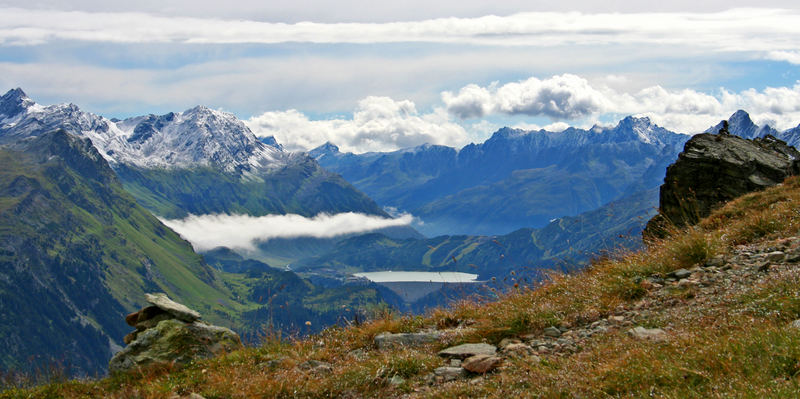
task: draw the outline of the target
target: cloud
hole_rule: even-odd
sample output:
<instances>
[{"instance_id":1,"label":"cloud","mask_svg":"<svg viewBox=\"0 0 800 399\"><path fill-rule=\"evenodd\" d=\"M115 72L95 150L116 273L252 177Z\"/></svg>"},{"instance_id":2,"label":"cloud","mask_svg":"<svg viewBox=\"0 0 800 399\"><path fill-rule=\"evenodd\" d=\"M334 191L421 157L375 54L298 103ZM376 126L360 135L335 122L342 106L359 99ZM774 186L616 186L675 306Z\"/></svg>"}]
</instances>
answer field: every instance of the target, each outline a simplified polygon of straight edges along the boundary
<instances>
[{"instance_id":1,"label":"cloud","mask_svg":"<svg viewBox=\"0 0 800 399\"><path fill-rule=\"evenodd\" d=\"M508 83L499 87L495 83L486 88L471 84L464 87L456 94L446 91L442 93L442 99L448 111L462 118L482 117L490 113L502 113L510 115L546 116L552 119L577 119L602 111L605 107L606 99L604 95L592 87L586 79L569 73L542 80L532 77L524 81Z\"/></svg>"},{"instance_id":2,"label":"cloud","mask_svg":"<svg viewBox=\"0 0 800 399\"><path fill-rule=\"evenodd\" d=\"M735 93L722 88L711 94L690 89L671 90L658 85L631 92L615 90L604 85L593 86L587 79L574 75L564 74L541 80L534 77L524 80L500 85L497 81L485 87L472 84L467 85L455 93L446 91L440 96L448 112L459 118L487 117L493 115L515 115L544 116L556 122L550 127L563 130L565 121L576 122L596 121L605 115L645 115L668 128L687 133L700 132L717 120L725 118L738 109L747 110L755 120L767 122L780 129L794 127L800 120L800 81L792 87L767 87L761 90L750 89ZM522 122L516 126L538 127L538 125Z\"/></svg>"},{"instance_id":3,"label":"cloud","mask_svg":"<svg viewBox=\"0 0 800 399\"><path fill-rule=\"evenodd\" d=\"M310 120L306 115L296 110L266 112L245 122L257 136L273 136L289 150L308 150L329 141L335 143L342 151L361 153L371 151L387 151L416 146L427 143L449 145L466 144L467 134L463 127L451 121L445 111L438 109L426 114L419 114L414 103L408 100L396 101L387 97L377 97L371 96L360 101L351 119Z\"/></svg>"},{"instance_id":4,"label":"cloud","mask_svg":"<svg viewBox=\"0 0 800 399\"><path fill-rule=\"evenodd\" d=\"M800 13L796 10L758 8L744 8L712 13L600 13L588 14L576 12L526 12L503 16L488 15L476 17L440 18L402 22L364 23L319 23L313 22L279 23L252 20L165 16L136 12L95 12L13 8L1 8L0 13L0 45L33 45L63 40L120 43L255 43L264 44L287 43L406 43L410 42L545 47L568 45L646 44L653 45L680 45L727 51L787 51L800 49L800 25L796 23Z\"/></svg>"},{"instance_id":5,"label":"cloud","mask_svg":"<svg viewBox=\"0 0 800 399\"><path fill-rule=\"evenodd\" d=\"M551 132L561 132L571 127L576 127L578 126L573 126L565 122L559 121L543 126L535 124L525 123L524 122L515 124L510 127L517 129L527 130L532 131L545 130Z\"/></svg>"},{"instance_id":6,"label":"cloud","mask_svg":"<svg viewBox=\"0 0 800 399\"><path fill-rule=\"evenodd\" d=\"M784 61L796 65L800 65L800 51L771 51L764 57L771 60L780 61Z\"/></svg>"},{"instance_id":7,"label":"cloud","mask_svg":"<svg viewBox=\"0 0 800 399\"><path fill-rule=\"evenodd\" d=\"M331 215L321 214L310 218L295 214L259 216L215 214L205 215L191 215L183 219L160 220L167 226L175 231L192 244L196 251L205 251L221 246L233 249L254 250L257 242L277 238L313 237L318 238L330 238L343 235L367 232L384 228L410 225L413 219L411 215L405 214L393 219L370 215L349 212Z\"/></svg>"},{"instance_id":8,"label":"cloud","mask_svg":"<svg viewBox=\"0 0 800 399\"><path fill-rule=\"evenodd\" d=\"M606 100L602 94L590 86L587 80L571 74L563 74L544 80L540 80L533 77L521 82L509 83L497 89L496 96L496 108L501 112L512 115L521 114L532 116L546 116L552 119L578 119L603 110Z\"/></svg>"}]
</instances>

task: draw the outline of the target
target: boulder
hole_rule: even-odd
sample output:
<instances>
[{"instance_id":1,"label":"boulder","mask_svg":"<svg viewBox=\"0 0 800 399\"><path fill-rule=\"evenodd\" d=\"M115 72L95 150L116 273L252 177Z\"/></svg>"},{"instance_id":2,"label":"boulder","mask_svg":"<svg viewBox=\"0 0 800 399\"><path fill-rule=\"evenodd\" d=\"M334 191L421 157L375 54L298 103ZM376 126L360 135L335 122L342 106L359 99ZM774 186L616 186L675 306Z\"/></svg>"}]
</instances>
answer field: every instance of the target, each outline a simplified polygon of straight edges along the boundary
<instances>
[{"instance_id":1,"label":"boulder","mask_svg":"<svg viewBox=\"0 0 800 399\"><path fill-rule=\"evenodd\" d=\"M166 294L162 293L156 293L154 294L145 294L145 298L148 302L164 311L173 315L176 319L190 323L200 319L200 314L182 304L175 302L168 298Z\"/></svg>"},{"instance_id":2,"label":"boulder","mask_svg":"<svg viewBox=\"0 0 800 399\"><path fill-rule=\"evenodd\" d=\"M483 354L490 355L494 355L498 349L495 346L484 343L470 343L456 346L445 349L439 352L439 356L447 358L452 358L465 359L472 356Z\"/></svg>"},{"instance_id":3,"label":"boulder","mask_svg":"<svg viewBox=\"0 0 800 399\"><path fill-rule=\"evenodd\" d=\"M501 358L496 356L484 354L472 356L463 361L461 365L463 368L471 372L482 374L492 370L499 366L502 362Z\"/></svg>"},{"instance_id":4,"label":"boulder","mask_svg":"<svg viewBox=\"0 0 800 399\"><path fill-rule=\"evenodd\" d=\"M800 152L771 136L749 140L727 134L705 134L697 134L686 143L683 152L679 154L678 160L667 168L664 184L660 187L659 214L649 221L643 234L647 238L666 236L669 226L682 227L695 224L718 207L729 201L747 193L760 190L780 183L789 176L800 174Z\"/></svg>"},{"instance_id":5,"label":"boulder","mask_svg":"<svg viewBox=\"0 0 800 399\"><path fill-rule=\"evenodd\" d=\"M671 277L679 280L684 279L685 279L691 276L692 272L686 269L682 268L671 272L666 276Z\"/></svg>"}]
</instances>

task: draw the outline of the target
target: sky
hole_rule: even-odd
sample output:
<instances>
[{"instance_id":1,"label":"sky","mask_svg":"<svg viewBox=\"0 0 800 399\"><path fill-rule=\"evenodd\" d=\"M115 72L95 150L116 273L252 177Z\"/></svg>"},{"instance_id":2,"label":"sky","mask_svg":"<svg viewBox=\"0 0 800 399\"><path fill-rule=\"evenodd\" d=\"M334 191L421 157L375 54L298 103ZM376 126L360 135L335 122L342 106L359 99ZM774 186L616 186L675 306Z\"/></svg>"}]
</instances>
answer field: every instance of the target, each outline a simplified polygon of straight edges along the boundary
<instances>
[{"instance_id":1,"label":"sky","mask_svg":"<svg viewBox=\"0 0 800 399\"><path fill-rule=\"evenodd\" d=\"M346 152L387 151L429 143L458 147L485 140L501 126L558 131L568 126L612 125L627 115L649 116L658 125L686 134L702 131L741 108L749 112L756 122L785 130L800 125L800 5L795 1L509 1L307 1L131 1L0 0L0 91L19 87L40 104L71 102L88 111L111 118L185 110L199 104L236 114L259 136L273 136L289 150L309 150L329 140Z\"/></svg>"}]
</instances>

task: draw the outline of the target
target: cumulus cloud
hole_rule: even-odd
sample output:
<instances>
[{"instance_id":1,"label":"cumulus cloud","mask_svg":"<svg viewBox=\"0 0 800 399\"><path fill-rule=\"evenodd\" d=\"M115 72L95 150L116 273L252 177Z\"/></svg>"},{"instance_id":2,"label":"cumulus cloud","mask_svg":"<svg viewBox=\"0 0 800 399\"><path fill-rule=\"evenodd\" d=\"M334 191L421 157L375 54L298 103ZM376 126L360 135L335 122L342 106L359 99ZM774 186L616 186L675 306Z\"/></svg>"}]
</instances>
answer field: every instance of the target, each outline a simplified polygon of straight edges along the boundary
<instances>
[{"instance_id":1,"label":"cumulus cloud","mask_svg":"<svg viewBox=\"0 0 800 399\"><path fill-rule=\"evenodd\" d=\"M570 74L562 74L543 81L533 77L521 82L510 83L498 88L495 96L496 108L501 112L508 114L521 114L533 116L545 116L555 119L576 119L590 115L604 109L606 100L604 96L590 85L586 79Z\"/></svg>"},{"instance_id":2,"label":"cumulus cloud","mask_svg":"<svg viewBox=\"0 0 800 399\"><path fill-rule=\"evenodd\" d=\"M387 151L416 146L427 143L449 145L465 144L467 134L463 127L451 121L445 110L437 109L430 113L422 114L417 111L414 103L407 100L397 101L387 97L378 97L370 96L360 101L351 119L310 120L306 115L296 110L265 112L246 121L251 130L258 136L273 136L288 149L302 151L311 149L329 141L339 146L342 151L361 153L371 151Z\"/></svg>"},{"instance_id":3,"label":"cumulus cloud","mask_svg":"<svg viewBox=\"0 0 800 399\"><path fill-rule=\"evenodd\" d=\"M442 100L449 112L461 118L483 117L490 113L502 113L512 115L545 116L555 120L562 119L572 120L588 116L605 110L608 106L608 100L604 94L592 87L586 79L572 74L564 74L541 80L535 77L522 81L508 83L499 87L496 82L485 88L472 84L466 86L455 94L447 91L442 93Z\"/></svg>"},{"instance_id":4,"label":"cumulus cloud","mask_svg":"<svg viewBox=\"0 0 800 399\"><path fill-rule=\"evenodd\" d=\"M485 117L493 114L543 116L555 121L549 128L564 130L564 121L581 122L598 119L604 115L640 115L647 116L666 127L687 133L701 131L714 121L724 118L739 109L747 110L755 120L771 123L776 129L794 127L800 120L800 81L792 87L767 87L762 90L750 89L739 92L732 92L722 88L712 93L707 93L690 89L671 90L658 85L631 92L619 91L604 85L595 86L582 77L566 74L544 79L533 78L501 85L496 82L484 87L473 84L468 85L456 92L443 92L441 98L448 112L459 118ZM522 123L516 125L538 128L538 125Z\"/></svg>"},{"instance_id":5,"label":"cumulus cloud","mask_svg":"<svg viewBox=\"0 0 800 399\"><path fill-rule=\"evenodd\" d=\"M167 226L174 230L193 245L197 251L203 251L222 246L234 249L255 250L257 242L278 238L312 237L319 238L330 238L347 234L362 233L384 228L410 225L413 219L411 215L405 214L393 219L370 215L349 212L336 214L320 214L310 218L294 214L260 216L216 214L204 215L191 215L183 219L160 220Z\"/></svg>"}]
</instances>

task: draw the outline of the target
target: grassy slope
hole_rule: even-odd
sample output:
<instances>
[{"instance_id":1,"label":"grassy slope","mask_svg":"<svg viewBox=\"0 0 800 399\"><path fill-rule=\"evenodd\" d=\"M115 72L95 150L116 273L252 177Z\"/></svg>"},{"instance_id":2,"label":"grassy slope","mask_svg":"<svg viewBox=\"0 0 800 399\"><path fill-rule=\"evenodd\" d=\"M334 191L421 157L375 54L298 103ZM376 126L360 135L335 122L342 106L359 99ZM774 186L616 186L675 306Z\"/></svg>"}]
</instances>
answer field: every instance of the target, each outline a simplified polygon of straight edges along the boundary
<instances>
[{"instance_id":1,"label":"grassy slope","mask_svg":"<svg viewBox=\"0 0 800 399\"><path fill-rule=\"evenodd\" d=\"M232 301L233 309L223 307L219 300L231 298L231 294L186 242L138 205L121 187L104 161L84 142L57 131L38 138L23 152L6 149L0 150L0 205L0 272L3 276L0 286L0 327L2 338L8 349L0 361L1 368L35 366L52 360L69 362L76 372L92 373L103 370L109 357L107 338L119 342L128 329L123 320L123 315L144 305L144 292L160 291L203 312L209 320L232 326L236 317L219 317L222 312L235 315L244 309ZM75 348L87 339L105 341L105 349L92 342L92 350Z\"/></svg>"},{"instance_id":2,"label":"grassy slope","mask_svg":"<svg viewBox=\"0 0 800 399\"><path fill-rule=\"evenodd\" d=\"M121 397L167 397L173 393L197 392L206 397L417 397L698 397L796 397L800 384L800 331L786 327L789 322L800 317L800 270L793 264L785 264L777 275L753 273L753 282L733 288L724 286L705 303L679 288L654 292L635 282L640 278L701 264L715 255L746 251L756 246L768 250L783 238L800 234L800 178L791 178L781 186L741 197L714 213L695 229L679 232L671 239L654 243L648 250L596 263L584 272L568 275L552 275L550 281L534 290L521 289L491 303L464 302L452 309L435 311L424 317L384 317L360 326L330 330L306 340L287 342L272 341L259 348L249 348L179 370L164 369L96 381L73 381L53 384L30 391L7 391L3 397L94 396ZM433 354L448 344L485 340L494 343L504 338L539 333L550 324L582 325L612 315L619 309L645 309L650 306L663 312L642 312L637 325L667 327L670 338L663 342L634 340L615 328L588 341L573 355L544 356L541 363L509 360L499 371L476 379L431 386L424 383L424 375L444 363ZM413 331L425 327L444 327L468 319L472 327L424 350L402 349L379 351L372 346L372 338L381 331ZM332 362L334 372L316 376L295 366L309 359ZM389 385L388 379L398 374L407 380L398 386Z\"/></svg>"}]
</instances>

